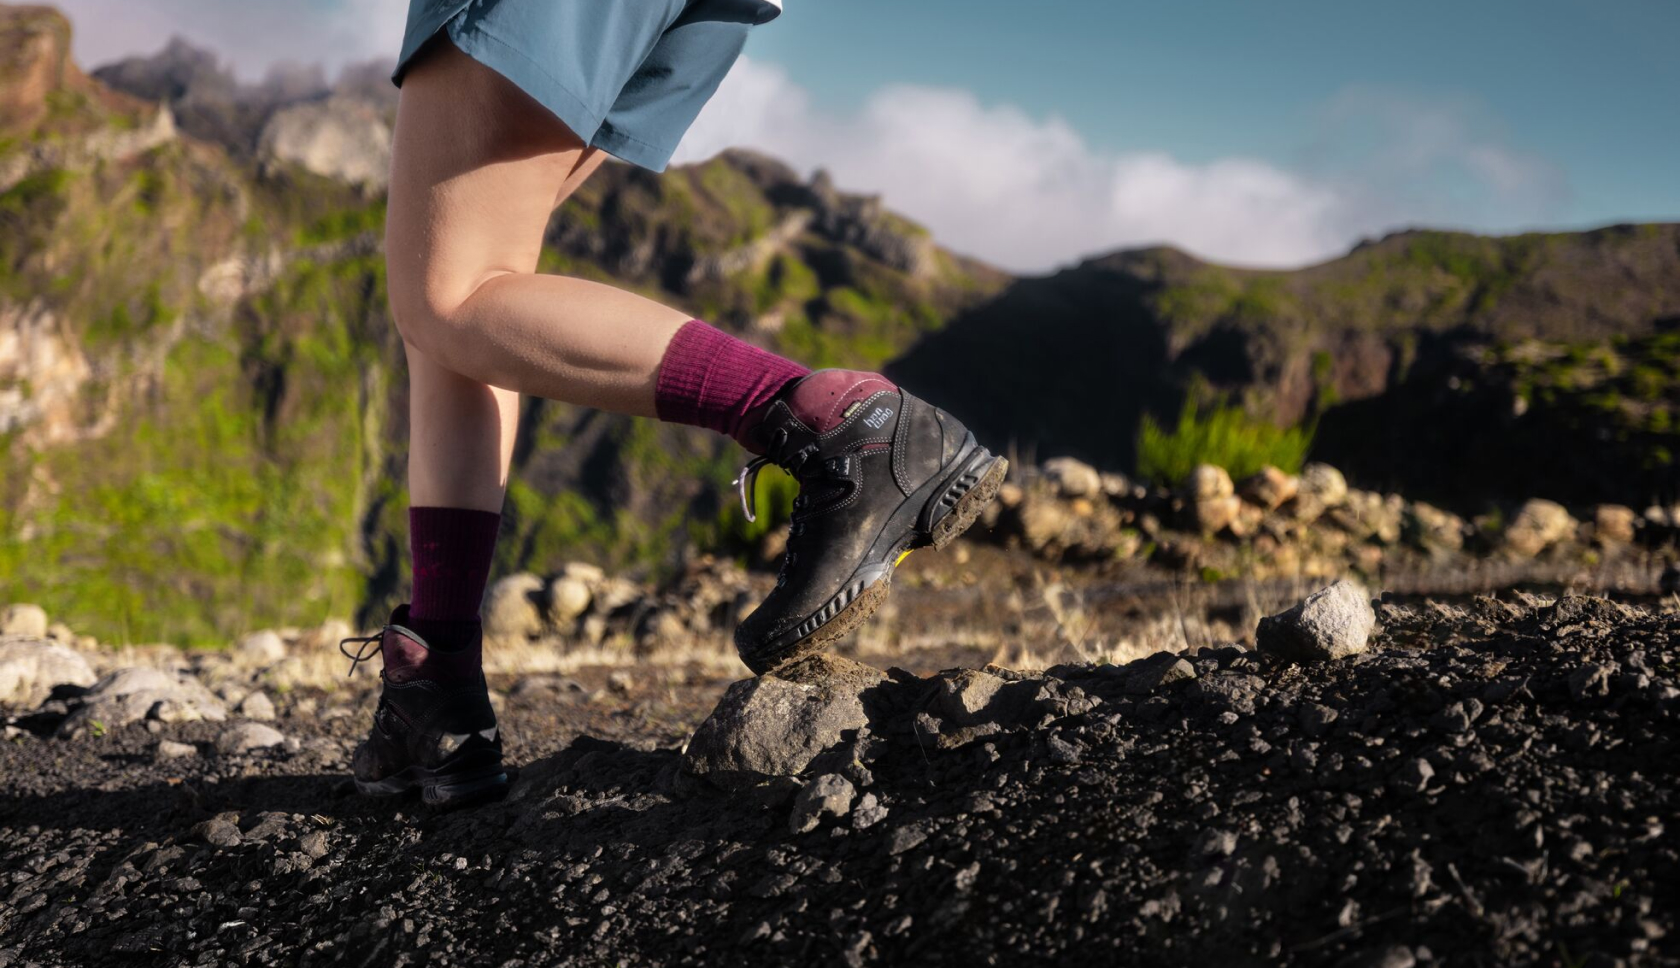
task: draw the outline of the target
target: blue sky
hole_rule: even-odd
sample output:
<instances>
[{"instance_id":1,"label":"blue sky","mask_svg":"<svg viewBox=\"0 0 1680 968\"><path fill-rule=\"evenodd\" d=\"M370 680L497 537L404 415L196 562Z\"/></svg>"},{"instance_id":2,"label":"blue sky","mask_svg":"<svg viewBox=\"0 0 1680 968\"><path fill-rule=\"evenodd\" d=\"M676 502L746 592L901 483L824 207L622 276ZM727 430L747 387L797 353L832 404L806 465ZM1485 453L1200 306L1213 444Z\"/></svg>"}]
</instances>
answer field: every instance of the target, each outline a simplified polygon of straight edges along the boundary
<instances>
[{"instance_id":1,"label":"blue sky","mask_svg":"<svg viewBox=\"0 0 1680 968\"><path fill-rule=\"evenodd\" d=\"M1296 167L1313 165L1312 143L1326 105L1349 88L1377 89L1428 103L1463 105L1513 147L1556 165L1566 175L1571 196L1561 216L1573 221L1680 216L1680 4L1669 0L1410 0L1406 3L1358 3L1296 0L1268 3L1192 0L1175 3L1096 2L1023 4L998 0L790 0L792 13L753 37L749 54L783 66L824 105L856 106L880 80L963 87L987 101L1010 102L1033 114L1060 114L1099 148L1160 147L1191 163L1241 153Z\"/></svg>"},{"instance_id":2,"label":"blue sky","mask_svg":"<svg viewBox=\"0 0 1680 968\"><path fill-rule=\"evenodd\" d=\"M1012 268L1040 271L1115 247L1164 241L1212 258L1246 264L1297 265L1332 256L1363 237L1417 224L1493 231L1680 218L1680 4L1670 0L1415 0L1406 4L1332 3L1325 0L1005 3L994 0L787 0L787 14L754 32L746 56L692 132L680 157L692 161L733 143L756 146L804 168L827 167L843 187L882 193L888 203L929 224L945 243ZM79 28L78 53L85 64L154 48L176 32L222 52L252 77L274 60L341 62L389 54L400 34L405 0L63 0Z\"/></svg>"}]
</instances>

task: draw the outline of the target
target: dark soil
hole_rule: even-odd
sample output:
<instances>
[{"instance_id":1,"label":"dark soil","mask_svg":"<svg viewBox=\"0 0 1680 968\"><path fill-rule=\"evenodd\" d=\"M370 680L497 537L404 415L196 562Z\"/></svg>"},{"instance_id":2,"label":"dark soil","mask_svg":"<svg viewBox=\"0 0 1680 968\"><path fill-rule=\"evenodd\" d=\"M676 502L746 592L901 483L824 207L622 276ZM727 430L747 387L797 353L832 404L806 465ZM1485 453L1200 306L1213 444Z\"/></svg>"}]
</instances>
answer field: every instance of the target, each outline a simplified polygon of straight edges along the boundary
<instances>
[{"instance_id":1,"label":"dark soil","mask_svg":"<svg viewBox=\"0 0 1680 968\"><path fill-rule=\"evenodd\" d=\"M978 724L942 723L938 697L953 679L897 674L872 697L873 726L809 771L845 775L859 791L849 815L790 834L791 779L729 794L685 774L674 745L705 709L701 690L664 690L665 699L511 704L504 716L526 766L508 802L445 815L424 814L414 802L370 802L348 794L340 773L361 718L281 720L299 748L228 759L210 752L213 724L124 729L74 742L26 735L0 747L0 965L447 964L990 964L1659 965L1680 964L1680 837L1674 769L1680 725L1680 616L1593 599L1384 605L1374 651L1333 665L1291 668L1234 648L1190 656L1197 676L1149 688L1161 663L1052 669ZM161 738L200 743L200 756L154 764L151 750Z\"/></svg>"}]
</instances>

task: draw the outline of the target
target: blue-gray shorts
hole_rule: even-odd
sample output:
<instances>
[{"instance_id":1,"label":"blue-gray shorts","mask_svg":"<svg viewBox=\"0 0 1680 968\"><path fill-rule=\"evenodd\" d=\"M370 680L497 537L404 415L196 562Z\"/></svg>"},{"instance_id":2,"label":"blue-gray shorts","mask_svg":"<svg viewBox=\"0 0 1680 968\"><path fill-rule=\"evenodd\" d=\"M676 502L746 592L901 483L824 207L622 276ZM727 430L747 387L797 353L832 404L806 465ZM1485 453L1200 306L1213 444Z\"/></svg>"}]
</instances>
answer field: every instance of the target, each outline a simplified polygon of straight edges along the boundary
<instances>
[{"instance_id":1,"label":"blue-gray shorts","mask_svg":"<svg viewBox=\"0 0 1680 968\"><path fill-rule=\"evenodd\" d=\"M758 0L411 0L403 45L393 79L399 86L408 63L442 31L461 51L505 77L550 110L585 142L626 161L661 172L681 139L739 55L751 27L774 16L775 8Z\"/></svg>"}]
</instances>

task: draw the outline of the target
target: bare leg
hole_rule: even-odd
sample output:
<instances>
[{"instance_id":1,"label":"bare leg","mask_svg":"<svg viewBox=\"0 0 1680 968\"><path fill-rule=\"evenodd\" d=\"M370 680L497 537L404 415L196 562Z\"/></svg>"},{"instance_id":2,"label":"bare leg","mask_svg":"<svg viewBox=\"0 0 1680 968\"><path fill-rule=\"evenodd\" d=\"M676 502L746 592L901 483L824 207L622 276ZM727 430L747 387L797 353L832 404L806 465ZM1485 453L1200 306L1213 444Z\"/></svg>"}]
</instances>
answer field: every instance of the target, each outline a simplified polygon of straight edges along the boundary
<instances>
[{"instance_id":1,"label":"bare leg","mask_svg":"<svg viewBox=\"0 0 1680 968\"><path fill-rule=\"evenodd\" d=\"M689 316L635 295L589 281L534 273L550 211L602 162L602 155L587 147L548 112L494 72L446 45L417 63L406 75L396 128L387 235L389 286L397 325L414 351L479 384L643 416L654 416L653 387L665 346ZM453 445L462 436L439 437Z\"/></svg>"}]
</instances>

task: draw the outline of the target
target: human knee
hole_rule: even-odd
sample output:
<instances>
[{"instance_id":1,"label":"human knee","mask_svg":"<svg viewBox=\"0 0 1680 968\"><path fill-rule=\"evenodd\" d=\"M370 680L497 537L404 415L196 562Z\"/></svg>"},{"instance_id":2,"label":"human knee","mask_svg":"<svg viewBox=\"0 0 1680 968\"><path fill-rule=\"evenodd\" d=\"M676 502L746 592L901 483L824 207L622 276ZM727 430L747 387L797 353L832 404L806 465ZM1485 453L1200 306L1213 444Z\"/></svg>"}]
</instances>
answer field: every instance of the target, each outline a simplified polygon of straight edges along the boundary
<instances>
[{"instance_id":1,"label":"human knee","mask_svg":"<svg viewBox=\"0 0 1680 968\"><path fill-rule=\"evenodd\" d=\"M401 269L394 259L388 266L387 279L390 306L394 323L404 340L428 355L434 355L447 348L460 325L462 299L452 296L448 288L439 284L424 268Z\"/></svg>"}]
</instances>

